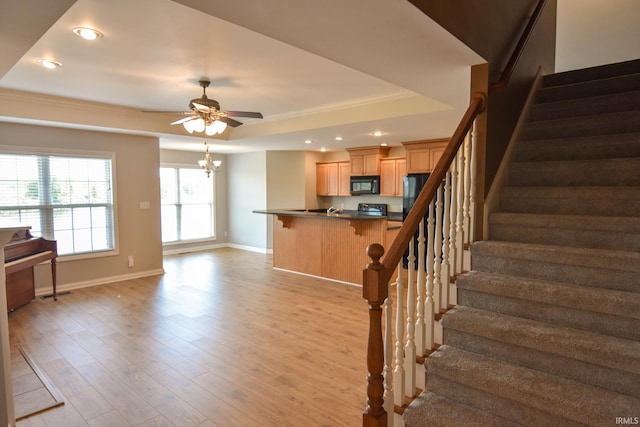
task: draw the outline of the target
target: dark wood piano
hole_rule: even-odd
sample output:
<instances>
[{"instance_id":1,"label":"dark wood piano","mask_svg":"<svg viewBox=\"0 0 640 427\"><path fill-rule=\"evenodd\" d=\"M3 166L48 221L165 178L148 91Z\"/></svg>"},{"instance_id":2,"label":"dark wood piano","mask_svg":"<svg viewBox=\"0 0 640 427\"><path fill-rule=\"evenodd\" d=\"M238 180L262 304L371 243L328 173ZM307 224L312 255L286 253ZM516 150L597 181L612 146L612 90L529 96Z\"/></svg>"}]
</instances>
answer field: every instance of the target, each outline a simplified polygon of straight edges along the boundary
<instances>
[{"instance_id":1,"label":"dark wood piano","mask_svg":"<svg viewBox=\"0 0 640 427\"><path fill-rule=\"evenodd\" d=\"M57 241L49 240L32 236L28 229L14 234L9 242L4 247L6 283L7 309L11 311L35 299L34 266L42 262L49 260L51 264L53 291L53 297L57 302L56 275Z\"/></svg>"}]
</instances>

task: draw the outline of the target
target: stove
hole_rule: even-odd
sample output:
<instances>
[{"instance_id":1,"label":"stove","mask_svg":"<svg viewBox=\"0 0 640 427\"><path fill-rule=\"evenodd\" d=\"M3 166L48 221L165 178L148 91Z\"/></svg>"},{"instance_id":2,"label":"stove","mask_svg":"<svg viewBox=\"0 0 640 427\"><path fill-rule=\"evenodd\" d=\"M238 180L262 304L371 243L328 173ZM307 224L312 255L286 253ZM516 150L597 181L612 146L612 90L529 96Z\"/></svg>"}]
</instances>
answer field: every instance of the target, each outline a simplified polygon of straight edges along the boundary
<instances>
[{"instance_id":1,"label":"stove","mask_svg":"<svg viewBox=\"0 0 640 427\"><path fill-rule=\"evenodd\" d=\"M383 216L387 216L387 204L359 203L357 210L359 215Z\"/></svg>"}]
</instances>

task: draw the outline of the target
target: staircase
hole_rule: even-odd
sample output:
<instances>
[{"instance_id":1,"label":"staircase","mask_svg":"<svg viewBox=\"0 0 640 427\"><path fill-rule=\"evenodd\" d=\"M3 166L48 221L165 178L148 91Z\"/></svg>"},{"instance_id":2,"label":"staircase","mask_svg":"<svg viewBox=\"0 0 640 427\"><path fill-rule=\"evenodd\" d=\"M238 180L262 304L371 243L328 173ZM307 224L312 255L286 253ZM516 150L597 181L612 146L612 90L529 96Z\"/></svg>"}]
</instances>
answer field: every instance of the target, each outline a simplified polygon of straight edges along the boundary
<instances>
[{"instance_id":1,"label":"staircase","mask_svg":"<svg viewBox=\"0 0 640 427\"><path fill-rule=\"evenodd\" d=\"M425 361L426 389L404 412L405 426L508 426L512 425L555 426L637 424L640 419L640 60L545 76L509 165L508 184L500 191L500 210L489 217L489 240L472 244L472 271L458 278L458 306L443 316L443 345Z\"/></svg>"}]
</instances>

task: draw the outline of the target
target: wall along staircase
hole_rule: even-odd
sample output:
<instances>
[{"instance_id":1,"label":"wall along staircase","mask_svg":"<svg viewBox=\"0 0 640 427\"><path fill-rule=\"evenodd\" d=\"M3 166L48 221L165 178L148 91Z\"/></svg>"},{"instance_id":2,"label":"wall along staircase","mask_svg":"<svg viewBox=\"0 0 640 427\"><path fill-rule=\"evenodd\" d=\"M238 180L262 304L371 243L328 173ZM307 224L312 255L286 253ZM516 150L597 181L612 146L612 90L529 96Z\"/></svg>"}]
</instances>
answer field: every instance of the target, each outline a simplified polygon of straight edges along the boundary
<instances>
[{"instance_id":1,"label":"wall along staircase","mask_svg":"<svg viewBox=\"0 0 640 427\"><path fill-rule=\"evenodd\" d=\"M544 76L509 163L507 184L500 189L498 211L489 215L489 240L471 244L472 271L457 278L458 306L442 316L443 345L425 360L426 388L404 411L405 426L464 425L498 426L520 425L555 426L628 424L640 418L640 60Z\"/></svg>"}]
</instances>

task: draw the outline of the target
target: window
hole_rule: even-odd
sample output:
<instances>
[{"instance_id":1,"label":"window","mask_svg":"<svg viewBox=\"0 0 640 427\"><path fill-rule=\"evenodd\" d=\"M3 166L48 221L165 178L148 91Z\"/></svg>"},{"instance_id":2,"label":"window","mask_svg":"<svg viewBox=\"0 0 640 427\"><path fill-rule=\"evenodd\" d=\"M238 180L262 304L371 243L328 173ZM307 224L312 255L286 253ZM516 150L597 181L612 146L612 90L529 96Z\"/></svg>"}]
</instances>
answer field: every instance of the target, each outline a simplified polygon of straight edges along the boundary
<instances>
[{"instance_id":1,"label":"window","mask_svg":"<svg viewBox=\"0 0 640 427\"><path fill-rule=\"evenodd\" d=\"M214 176L208 178L202 169L174 167L160 167L162 239L164 243L214 238L214 193L213 188Z\"/></svg>"},{"instance_id":2,"label":"window","mask_svg":"<svg viewBox=\"0 0 640 427\"><path fill-rule=\"evenodd\" d=\"M56 240L59 255L79 254L115 250L115 235L111 157L86 157L28 154L10 154L0 153L0 218L12 222L19 222L31 226L31 235Z\"/></svg>"}]
</instances>

